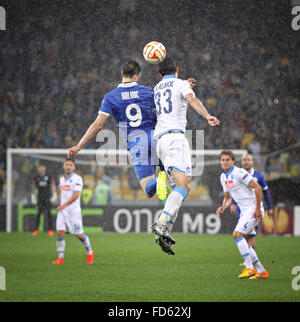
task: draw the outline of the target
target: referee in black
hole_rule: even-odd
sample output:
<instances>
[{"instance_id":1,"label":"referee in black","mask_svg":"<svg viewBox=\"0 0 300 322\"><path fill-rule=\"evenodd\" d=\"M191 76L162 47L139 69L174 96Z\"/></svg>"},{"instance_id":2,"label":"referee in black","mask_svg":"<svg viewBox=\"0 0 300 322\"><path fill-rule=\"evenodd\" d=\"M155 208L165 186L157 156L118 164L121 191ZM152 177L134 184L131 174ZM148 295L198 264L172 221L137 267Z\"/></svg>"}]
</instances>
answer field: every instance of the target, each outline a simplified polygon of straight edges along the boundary
<instances>
[{"instance_id":1,"label":"referee in black","mask_svg":"<svg viewBox=\"0 0 300 322\"><path fill-rule=\"evenodd\" d=\"M38 236L39 232L40 217L43 212L45 218L47 215L48 223L48 234L53 237L52 222L52 217L50 212L51 208L51 203L56 202L57 198L57 191L54 180L51 176L47 175L45 166L39 166L37 170L37 174L34 178L33 183L33 190L31 198L32 203L37 205L37 210L38 210L35 229L33 233L34 236ZM37 190L37 199L36 197L35 190Z\"/></svg>"}]
</instances>

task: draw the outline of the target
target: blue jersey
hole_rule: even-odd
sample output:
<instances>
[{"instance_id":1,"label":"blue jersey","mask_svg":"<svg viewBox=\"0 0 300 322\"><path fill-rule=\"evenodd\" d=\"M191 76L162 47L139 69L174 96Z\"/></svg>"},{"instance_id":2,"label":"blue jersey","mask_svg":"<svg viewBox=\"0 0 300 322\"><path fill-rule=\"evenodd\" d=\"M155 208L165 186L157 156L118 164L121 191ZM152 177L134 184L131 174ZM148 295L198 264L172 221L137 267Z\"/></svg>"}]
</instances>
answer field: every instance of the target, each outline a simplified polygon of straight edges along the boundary
<instances>
[{"instance_id":1,"label":"blue jersey","mask_svg":"<svg viewBox=\"0 0 300 322\"><path fill-rule=\"evenodd\" d=\"M156 119L154 97L153 90L149 87L143 86L133 82L131 83L122 83L115 89L105 95L99 110L99 112L108 115L113 114L115 120L117 125L120 129L120 132L127 138L128 150L131 146L128 137L133 130L142 130L146 132L150 132L155 129Z\"/></svg>"},{"instance_id":2,"label":"blue jersey","mask_svg":"<svg viewBox=\"0 0 300 322\"><path fill-rule=\"evenodd\" d=\"M252 169L250 173L250 174L254 179L261 187L267 204L268 209L272 209L272 204L270 194L269 192L267 183L263 174L253 169ZM236 211L237 219L239 219L240 215L240 210L238 206ZM236 205L236 203L233 199L231 203Z\"/></svg>"},{"instance_id":3,"label":"blue jersey","mask_svg":"<svg viewBox=\"0 0 300 322\"><path fill-rule=\"evenodd\" d=\"M152 138L154 129L156 124L156 119L154 97L153 90L149 87L139 85L135 82L130 83L122 83L115 89L105 95L99 110L99 112L108 116L112 114L121 133L126 140L130 158L135 170L137 177L139 181L144 178L154 174L156 169L155 165L159 163L156 158L154 142Z\"/></svg>"}]
</instances>

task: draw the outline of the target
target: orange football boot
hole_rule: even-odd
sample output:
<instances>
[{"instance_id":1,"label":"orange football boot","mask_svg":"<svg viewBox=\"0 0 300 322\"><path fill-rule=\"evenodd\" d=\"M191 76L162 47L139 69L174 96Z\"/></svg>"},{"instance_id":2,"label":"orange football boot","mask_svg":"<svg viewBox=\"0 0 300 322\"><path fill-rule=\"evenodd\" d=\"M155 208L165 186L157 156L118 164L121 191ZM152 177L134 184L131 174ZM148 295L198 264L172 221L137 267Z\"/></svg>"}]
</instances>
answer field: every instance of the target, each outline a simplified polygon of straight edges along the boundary
<instances>
[{"instance_id":1,"label":"orange football boot","mask_svg":"<svg viewBox=\"0 0 300 322\"><path fill-rule=\"evenodd\" d=\"M54 235L53 230L48 230L48 234L49 236L53 236Z\"/></svg>"},{"instance_id":2,"label":"orange football boot","mask_svg":"<svg viewBox=\"0 0 300 322\"><path fill-rule=\"evenodd\" d=\"M40 235L38 234L40 233L39 230L35 230L33 233L34 236Z\"/></svg>"},{"instance_id":3,"label":"orange football boot","mask_svg":"<svg viewBox=\"0 0 300 322\"><path fill-rule=\"evenodd\" d=\"M59 257L57 260L52 262L52 264L65 264L64 259L63 259Z\"/></svg>"},{"instance_id":4,"label":"orange football boot","mask_svg":"<svg viewBox=\"0 0 300 322\"><path fill-rule=\"evenodd\" d=\"M257 273L253 276L249 278L251 279L264 279L268 278L269 274L267 271L262 272L264 273Z\"/></svg>"},{"instance_id":5,"label":"orange football boot","mask_svg":"<svg viewBox=\"0 0 300 322\"><path fill-rule=\"evenodd\" d=\"M88 255L87 256L87 264L93 264L94 260L94 251L92 251L92 254Z\"/></svg>"}]
</instances>

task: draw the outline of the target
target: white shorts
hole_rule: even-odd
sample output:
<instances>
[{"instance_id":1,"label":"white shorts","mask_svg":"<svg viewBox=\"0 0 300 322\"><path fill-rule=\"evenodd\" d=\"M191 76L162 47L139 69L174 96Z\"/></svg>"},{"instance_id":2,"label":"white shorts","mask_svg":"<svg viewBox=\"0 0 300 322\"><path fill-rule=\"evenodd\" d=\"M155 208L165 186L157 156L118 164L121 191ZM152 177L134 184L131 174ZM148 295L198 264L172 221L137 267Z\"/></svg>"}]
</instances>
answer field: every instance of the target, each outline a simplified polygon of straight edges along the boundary
<instances>
[{"instance_id":1,"label":"white shorts","mask_svg":"<svg viewBox=\"0 0 300 322\"><path fill-rule=\"evenodd\" d=\"M238 231L244 235L251 235L255 236L256 235L256 231L255 227L259 224L254 214L256 207L250 207L246 209L241 209L240 218L234 230L234 231ZM264 209L265 208L261 207L262 219L264 215Z\"/></svg>"},{"instance_id":2,"label":"white shorts","mask_svg":"<svg viewBox=\"0 0 300 322\"><path fill-rule=\"evenodd\" d=\"M168 133L159 138L157 145L157 153L164 166L167 173L171 178L171 174L170 170L173 169L186 174L190 177L192 175L191 160L191 156L189 144L184 134L182 133Z\"/></svg>"},{"instance_id":3,"label":"white shorts","mask_svg":"<svg viewBox=\"0 0 300 322\"><path fill-rule=\"evenodd\" d=\"M77 235L84 234L83 226L82 221L82 215L75 210L74 212L74 209L66 209L66 208L61 211L59 211L57 216L56 223L56 231L63 230L61 231L69 232L69 233Z\"/></svg>"}]
</instances>

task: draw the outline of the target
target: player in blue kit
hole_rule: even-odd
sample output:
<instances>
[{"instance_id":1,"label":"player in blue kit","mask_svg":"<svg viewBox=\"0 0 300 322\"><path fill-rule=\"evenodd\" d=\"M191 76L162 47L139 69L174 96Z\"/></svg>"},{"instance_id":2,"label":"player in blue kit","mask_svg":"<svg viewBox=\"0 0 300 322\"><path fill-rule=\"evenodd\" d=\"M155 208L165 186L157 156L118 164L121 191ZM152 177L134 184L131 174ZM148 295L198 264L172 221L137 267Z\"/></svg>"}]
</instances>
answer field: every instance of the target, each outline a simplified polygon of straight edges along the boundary
<instances>
[{"instance_id":1,"label":"player in blue kit","mask_svg":"<svg viewBox=\"0 0 300 322\"><path fill-rule=\"evenodd\" d=\"M242 158L242 166L257 182L261 187L262 189L267 206L267 212L269 216L273 216L273 208L270 194L269 189L267 183L263 174L253 169L254 161L253 156L250 154L245 154ZM233 198L232 203L230 209L231 213L236 214L237 218L238 221L240 217L240 209L237 205L234 199ZM250 245L251 245L254 249L256 245L255 242L255 238L256 234L252 234L248 236L247 235L247 240Z\"/></svg>"},{"instance_id":2,"label":"player in blue kit","mask_svg":"<svg viewBox=\"0 0 300 322\"><path fill-rule=\"evenodd\" d=\"M97 119L95 120L77 145L69 149L68 156L76 156L79 151L102 129L107 118L112 114L122 135L126 140L131 162L132 162L138 180L143 190L149 198L155 195L157 181L155 177L157 159L151 152L156 150L153 146L152 133L156 123L156 115L154 111L155 107L152 88L137 84L140 77L141 69L138 63L134 61L129 61L124 64L121 72L122 82L117 88L109 92L104 96Z\"/></svg>"}]
</instances>

